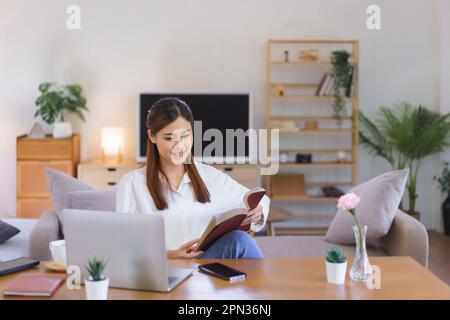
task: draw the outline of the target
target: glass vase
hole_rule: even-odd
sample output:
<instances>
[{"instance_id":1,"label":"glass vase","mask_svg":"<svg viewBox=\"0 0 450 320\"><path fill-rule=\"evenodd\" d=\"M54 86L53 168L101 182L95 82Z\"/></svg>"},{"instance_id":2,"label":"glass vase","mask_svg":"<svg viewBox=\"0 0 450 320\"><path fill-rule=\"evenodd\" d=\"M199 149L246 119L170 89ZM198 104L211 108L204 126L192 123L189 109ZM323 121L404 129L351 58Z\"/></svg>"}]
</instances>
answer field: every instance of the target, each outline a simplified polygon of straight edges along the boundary
<instances>
[{"instance_id":1,"label":"glass vase","mask_svg":"<svg viewBox=\"0 0 450 320\"><path fill-rule=\"evenodd\" d=\"M367 255L366 246L366 241L367 225L354 225L353 227L356 243L355 257L351 268L349 274L351 279L355 281L367 281L372 273L372 269Z\"/></svg>"}]
</instances>

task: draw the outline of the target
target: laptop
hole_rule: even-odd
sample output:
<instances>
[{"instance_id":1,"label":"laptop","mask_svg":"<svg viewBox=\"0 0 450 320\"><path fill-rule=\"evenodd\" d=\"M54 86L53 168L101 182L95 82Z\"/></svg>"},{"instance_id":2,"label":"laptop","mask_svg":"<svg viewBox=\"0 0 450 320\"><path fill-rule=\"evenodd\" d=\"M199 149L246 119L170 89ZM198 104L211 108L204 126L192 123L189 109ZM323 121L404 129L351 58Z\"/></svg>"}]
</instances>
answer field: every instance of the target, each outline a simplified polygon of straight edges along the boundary
<instances>
[{"instance_id":1,"label":"laptop","mask_svg":"<svg viewBox=\"0 0 450 320\"><path fill-rule=\"evenodd\" d=\"M164 292L169 292L186 279L193 273L193 269L175 268L168 268L163 217L156 214L127 214L112 212L70 209L63 209L64 232L66 243L67 265L75 265L80 267L82 284L87 276L86 266L89 259L95 257L108 261L105 271L105 276L109 278L111 287Z\"/></svg>"}]
</instances>

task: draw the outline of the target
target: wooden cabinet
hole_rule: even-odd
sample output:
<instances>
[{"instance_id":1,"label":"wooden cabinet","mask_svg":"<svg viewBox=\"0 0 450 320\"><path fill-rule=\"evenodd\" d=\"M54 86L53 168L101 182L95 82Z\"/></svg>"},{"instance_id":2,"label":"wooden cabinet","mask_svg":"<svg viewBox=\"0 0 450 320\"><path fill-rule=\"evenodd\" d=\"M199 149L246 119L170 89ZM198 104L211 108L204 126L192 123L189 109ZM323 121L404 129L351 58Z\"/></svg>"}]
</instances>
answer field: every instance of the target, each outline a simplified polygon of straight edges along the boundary
<instances>
[{"instance_id":1,"label":"wooden cabinet","mask_svg":"<svg viewBox=\"0 0 450 320\"><path fill-rule=\"evenodd\" d=\"M115 185L125 173L139 168L146 164L142 163L138 163L134 161L125 161L118 163L103 163L97 159L80 163L78 167L78 179L94 188L106 188ZM227 165L213 165L218 169L229 175L238 182L249 188L260 186L260 178L258 168L256 165L242 164L244 165Z\"/></svg>"},{"instance_id":2,"label":"wooden cabinet","mask_svg":"<svg viewBox=\"0 0 450 320\"><path fill-rule=\"evenodd\" d=\"M128 161L126 160L119 163L104 163L99 160L92 160L80 163L78 167L78 179L83 182L94 188L98 189L102 189L116 185L122 176L128 172L142 167L145 164L138 163L134 161Z\"/></svg>"},{"instance_id":3,"label":"wooden cabinet","mask_svg":"<svg viewBox=\"0 0 450 320\"><path fill-rule=\"evenodd\" d=\"M47 167L75 176L80 157L80 138L78 134L74 134L71 138L65 139L54 139L49 136L44 139L30 139L25 136L19 136L17 139L17 161L16 165L17 175L17 204L16 213L18 218L37 218L47 209L53 207L45 173L45 168Z\"/></svg>"},{"instance_id":4,"label":"wooden cabinet","mask_svg":"<svg viewBox=\"0 0 450 320\"><path fill-rule=\"evenodd\" d=\"M259 169L257 165L245 164L238 164L228 165L224 164L222 165L212 165L216 168L231 176L235 180L248 188L260 187L260 180Z\"/></svg>"}]
</instances>

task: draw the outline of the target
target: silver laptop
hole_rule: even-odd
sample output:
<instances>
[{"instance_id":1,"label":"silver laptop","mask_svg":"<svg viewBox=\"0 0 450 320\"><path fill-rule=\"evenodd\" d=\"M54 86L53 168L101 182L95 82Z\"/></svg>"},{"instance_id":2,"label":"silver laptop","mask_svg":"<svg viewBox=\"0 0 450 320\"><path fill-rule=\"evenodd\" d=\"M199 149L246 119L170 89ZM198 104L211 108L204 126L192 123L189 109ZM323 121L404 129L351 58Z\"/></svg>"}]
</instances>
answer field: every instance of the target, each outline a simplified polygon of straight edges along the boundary
<instances>
[{"instance_id":1,"label":"silver laptop","mask_svg":"<svg viewBox=\"0 0 450 320\"><path fill-rule=\"evenodd\" d=\"M63 209L64 233L66 242L67 266L76 265L80 267L81 275L81 281L83 282L87 274L85 266L90 258L95 257L109 261L104 272L109 279L111 287L167 292L171 290L192 274L194 269L168 268L165 240L163 216L153 214L126 214L110 212L85 210Z\"/></svg>"}]
</instances>

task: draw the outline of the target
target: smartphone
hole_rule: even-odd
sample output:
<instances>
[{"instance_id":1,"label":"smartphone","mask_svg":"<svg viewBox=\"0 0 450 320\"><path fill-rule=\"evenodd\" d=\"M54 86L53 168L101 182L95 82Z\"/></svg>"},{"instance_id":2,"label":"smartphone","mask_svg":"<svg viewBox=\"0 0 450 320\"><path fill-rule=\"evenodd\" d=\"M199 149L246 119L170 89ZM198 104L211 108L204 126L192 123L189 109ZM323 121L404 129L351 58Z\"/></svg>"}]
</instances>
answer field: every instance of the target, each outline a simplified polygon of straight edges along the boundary
<instances>
[{"instance_id":1,"label":"smartphone","mask_svg":"<svg viewBox=\"0 0 450 320\"><path fill-rule=\"evenodd\" d=\"M232 268L223 264L219 263L208 263L210 264L199 265L199 271L212 275L231 282L239 281L244 280L247 276L247 274L241 271Z\"/></svg>"},{"instance_id":2,"label":"smartphone","mask_svg":"<svg viewBox=\"0 0 450 320\"><path fill-rule=\"evenodd\" d=\"M27 269L39 265L39 260L32 259L28 258L17 258L17 259L6 261L0 262L0 276Z\"/></svg>"}]
</instances>

